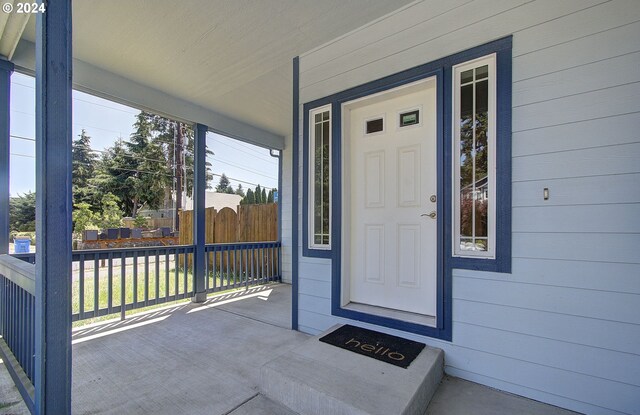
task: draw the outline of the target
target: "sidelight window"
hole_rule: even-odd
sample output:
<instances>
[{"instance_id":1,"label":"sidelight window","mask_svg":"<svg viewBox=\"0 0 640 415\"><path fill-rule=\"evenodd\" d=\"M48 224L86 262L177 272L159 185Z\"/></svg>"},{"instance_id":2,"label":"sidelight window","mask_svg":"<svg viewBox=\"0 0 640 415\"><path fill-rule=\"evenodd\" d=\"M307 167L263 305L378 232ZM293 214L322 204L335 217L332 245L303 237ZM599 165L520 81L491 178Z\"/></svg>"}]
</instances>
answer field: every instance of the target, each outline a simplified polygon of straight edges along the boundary
<instances>
[{"instance_id":1,"label":"sidelight window","mask_svg":"<svg viewBox=\"0 0 640 415\"><path fill-rule=\"evenodd\" d=\"M331 202L330 198L331 188L330 174L331 170L331 109L329 105L309 111L309 135L310 139L309 152L309 204L310 208L309 227L309 247L317 249L330 249L330 235L331 223L330 218Z\"/></svg>"},{"instance_id":2,"label":"sidelight window","mask_svg":"<svg viewBox=\"0 0 640 415\"><path fill-rule=\"evenodd\" d=\"M455 66L453 70L454 82L453 140L454 156L454 190L453 251L455 256L471 257L495 258L496 166L496 83L495 54Z\"/></svg>"}]
</instances>

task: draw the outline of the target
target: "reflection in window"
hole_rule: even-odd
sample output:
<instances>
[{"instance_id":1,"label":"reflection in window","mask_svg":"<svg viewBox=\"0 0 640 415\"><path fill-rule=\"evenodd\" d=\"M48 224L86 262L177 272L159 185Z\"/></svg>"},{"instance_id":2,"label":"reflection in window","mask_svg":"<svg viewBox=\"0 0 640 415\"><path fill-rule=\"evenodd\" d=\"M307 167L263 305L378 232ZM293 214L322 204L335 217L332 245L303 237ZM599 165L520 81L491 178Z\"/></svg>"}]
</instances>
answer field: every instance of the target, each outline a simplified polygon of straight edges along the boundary
<instances>
[{"instance_id":1,"label":"reflection in window","mask_svg":"<svg viewBox=\"0 0 640 415\"><path fill-rule=\"evenodd\" d=\"M491 88L495 88L494 79L491 75L490 64L485 60L473 65L465 65L456 72L457 76L456 83L458 101L456 105L456 143L459 159L457 164L456 181L457 194L456 201L458 205L455 231L459 242L455 252L460 255L470 255L490 256L494 223L491 214L494 210L494 200L490 197L494 191L491 186L494 181L492 166L495 138L491 137L494 126L494 115L491 109L492 93Z\"/></svg>"},{"instance_id":2,"label":"reflection in window","mask_svg":"<svg viewBox=\"0 0 640 415\"><path fill-rule=\"evenodd\" d=\"M330 244L330 162L331 140L331 113L329 107L324 107L310 112L310 159L313 163L310 163L310 204L313 210L310 219L310 246L318 248L328 248Z\"/></svg>"}]
</instances>

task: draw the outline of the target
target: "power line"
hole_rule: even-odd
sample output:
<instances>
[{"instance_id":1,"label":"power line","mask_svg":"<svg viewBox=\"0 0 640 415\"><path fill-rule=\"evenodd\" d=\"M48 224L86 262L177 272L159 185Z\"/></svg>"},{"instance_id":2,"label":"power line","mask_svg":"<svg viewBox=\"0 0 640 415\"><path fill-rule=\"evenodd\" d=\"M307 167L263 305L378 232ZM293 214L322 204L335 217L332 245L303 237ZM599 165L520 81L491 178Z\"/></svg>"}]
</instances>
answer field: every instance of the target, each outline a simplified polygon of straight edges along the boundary
<instances>
[{"instance_id":1,"label":"power line","mask_svg":"<svg viewBox=\"0 0 640 415\"><path fill-rule=\"evenodd\" d=\"M124 112L131 115L137 115L134 113L121 108L117 108L99 103L90 101L75 97L71 98L75 101L85 102L86 103L102 107L113 110L118 111ZM18 82L13 81L11 85L16 85L31 89L35 89L35 87L30 85L26 85ZM135 111L140 111L132 107L129 107L131 108Z\"/></svg>"},{"instance_id":2,"label":"power line","mask_svg":"<svg viewBox=\"0 0 640 415\"><path fill-rule=\"evenodd\" d=\"M30 155L17 153L10 153L10 155L21 157L32 158L36 159L34 155Z\"/></svg>"},{"instance_id":3,"label":"power line","mask_svg":"<svg viewBox=\"0 0 640 415\"><path fill-rule=\"evenodd\" d=\"M227 162L217 159L213 158L213 161L219 163L229 165L248 172L254 174L273 180L277 180L276 178L259 172L254 170L243 167L233 163ZM158 162L166 162L166 160L153 159L142 157L135 155L125 153L121 156L142 160ZM35 142L35 138L23 137L24 136L11 135L12 138L20 139ZM93 152L101 153L105 154L110 152L107 150L101 150L91 148L89 149ZM233 180L245 183L254 185L254 183L246 182L239 180L233 179ZM169 166L173 168L173 165Z\"/></svg>"},{"instance_id":4,"label":"power line","mask_svg":"<svg viewBox=\"0 0 640 415\"><path fill-rule=\"evenodd\" d=\"M24 136L10 135L11 138L14 138L29 141L35 142L36 141L35 138L25 137Z\"/></svg>"},{"instance_id":5,"label":"power line","mask_svg":"<svg viewBox=\"0 0 640 415\"><path fill-rule=\"evenodd\" d=\"M215 144L221 144L253 157L261 159L268 162L274 162L274 159L260 153L257 150L243 146L247 150L251 151L252 153L241 149L231 145L231 143L225 142L221 140L216 140L212 137L208 136L207 139L213 140Z\"/></svg>"},{"instance_id":6,"label":"power line","mask_svg":"<svg viewBox=\"0 0 640 415\"><path fill-rule=\"evenodd\" d=\"M255 174L265 177L269 179L276 180L276 178L267 175L256 171L254 170L245 168L240 166L236 164L214 159L216 162L232 166L249 172Z\"/></svg>"}]
</instances>

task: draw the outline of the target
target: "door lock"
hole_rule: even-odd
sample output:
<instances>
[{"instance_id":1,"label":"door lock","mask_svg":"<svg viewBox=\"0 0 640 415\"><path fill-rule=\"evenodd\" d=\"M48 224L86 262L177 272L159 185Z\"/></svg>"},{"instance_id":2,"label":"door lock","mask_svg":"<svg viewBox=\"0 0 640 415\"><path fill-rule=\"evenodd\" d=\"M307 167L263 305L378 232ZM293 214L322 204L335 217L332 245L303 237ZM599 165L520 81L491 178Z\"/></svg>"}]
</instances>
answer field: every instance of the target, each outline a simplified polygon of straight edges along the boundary
<instances>
[{"instance_id":1,"label":"door lock","mask_svg":"<svg viewBox=\"0 0 640 415\"><path fill-rule=\"evenodd\" d=\"M435 219L437 215L435 211L433 211L427 214L428 213L425 213L421 214L421 217L427 216L433 219Z\"/></svg>"},{"instance_id":2,"label":"door lock","mask_svg":"<svg viewBox=\"0 0 640 415\"><path fill-rule=\"evenodd\" d=\"M430 201L435 203L437 199L436 195L431 195L430 197Z\"/></svg>"}]
</instances>

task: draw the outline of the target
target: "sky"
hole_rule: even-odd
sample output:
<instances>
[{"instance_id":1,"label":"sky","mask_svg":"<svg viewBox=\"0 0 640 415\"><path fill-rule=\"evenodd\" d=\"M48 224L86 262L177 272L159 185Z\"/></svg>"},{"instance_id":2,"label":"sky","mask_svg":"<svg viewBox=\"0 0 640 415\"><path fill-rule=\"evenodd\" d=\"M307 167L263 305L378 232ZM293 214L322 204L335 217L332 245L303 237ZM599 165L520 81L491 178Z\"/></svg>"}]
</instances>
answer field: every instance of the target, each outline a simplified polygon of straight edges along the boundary
<instances>
[{"instance_id":1,"label":"sky","mask_svg":"<svg viewBox=\"0 0 640 415\"><path fill-rule=\"evenodd\" d=\"M12 197L35 189L35 78L15 72L12 76L11 89L11 110L10 114L11 148L10 192ZM214 152L214 156L208 156L206 160L212 164L212 173L219 175L225 173L235 189L240 182L244 189L253 188L258 184L267 188L278 188L278 160L270 156L269 150L210 132L207 135L207 147ZM133 130L133 125L139 110L78 91L73 91L73 139L77 138L83 128L91 138L91 147L99 153L112 145L120 136L127 141ZM218 182L220 176L214 176L214 187Z\"/></svg>"}]
</instances>

